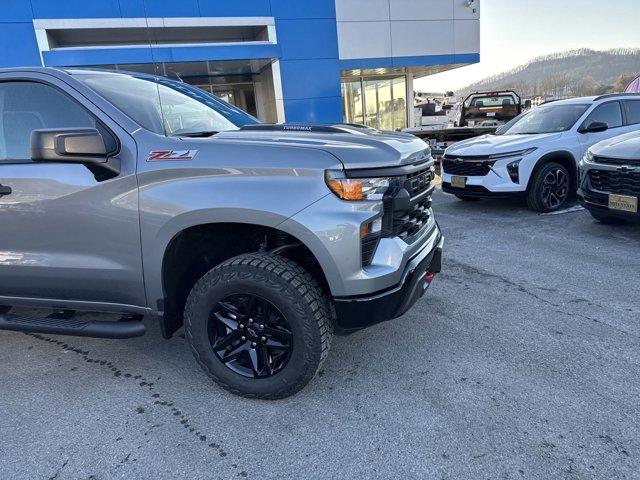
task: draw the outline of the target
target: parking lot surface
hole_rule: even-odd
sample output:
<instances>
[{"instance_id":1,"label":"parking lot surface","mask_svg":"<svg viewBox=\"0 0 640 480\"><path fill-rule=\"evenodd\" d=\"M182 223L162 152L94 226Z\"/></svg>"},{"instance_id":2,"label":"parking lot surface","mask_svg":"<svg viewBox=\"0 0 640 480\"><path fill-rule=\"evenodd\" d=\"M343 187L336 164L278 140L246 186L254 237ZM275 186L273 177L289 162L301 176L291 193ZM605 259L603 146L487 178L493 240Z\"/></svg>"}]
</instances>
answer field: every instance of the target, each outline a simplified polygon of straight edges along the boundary
<instances>
[{"instance_id":1,"label":"parking lot surface","mask_svg":"<svg viewBox=\"0 0 640 480\"><path fill-rule=\"evenodd\" d=\"M221 479L236 478L275 479L379 478L460 479L640 479L640 226L596 224L585 210L550 216L534 214L518 204L501 201L466 203L441 193L435 199L436 214L446 236L445 266L428 295L403 318L336 340L321 375L296 397L276 402L251 401L232 396L214 385L197 366L181 336L164 342L153 319L149 319L147 336L123 342L0 332L0 477L10 479Z\"/></svg>"}]
</instances>

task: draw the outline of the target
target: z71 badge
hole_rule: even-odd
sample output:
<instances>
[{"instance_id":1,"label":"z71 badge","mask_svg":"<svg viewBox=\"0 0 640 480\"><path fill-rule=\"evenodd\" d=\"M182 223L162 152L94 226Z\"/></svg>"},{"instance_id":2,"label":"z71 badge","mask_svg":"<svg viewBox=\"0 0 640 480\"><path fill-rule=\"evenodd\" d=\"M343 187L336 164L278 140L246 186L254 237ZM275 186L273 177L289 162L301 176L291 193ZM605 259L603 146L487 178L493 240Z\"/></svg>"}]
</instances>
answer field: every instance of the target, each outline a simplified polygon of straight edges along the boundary
<instances>
[{"instance_id":1,"label":"z71 badge","mask_svg":"<svg viewBox=\"0 0 640 480\"><path fill-rule=\"evenodd\" d=\"M164 150L162 151L154 151L150 152L148 156L147 161L161 161L184 160L191 160L195 157L199 150L192 150L170 151Z\"/></svg>"}]
</instances>

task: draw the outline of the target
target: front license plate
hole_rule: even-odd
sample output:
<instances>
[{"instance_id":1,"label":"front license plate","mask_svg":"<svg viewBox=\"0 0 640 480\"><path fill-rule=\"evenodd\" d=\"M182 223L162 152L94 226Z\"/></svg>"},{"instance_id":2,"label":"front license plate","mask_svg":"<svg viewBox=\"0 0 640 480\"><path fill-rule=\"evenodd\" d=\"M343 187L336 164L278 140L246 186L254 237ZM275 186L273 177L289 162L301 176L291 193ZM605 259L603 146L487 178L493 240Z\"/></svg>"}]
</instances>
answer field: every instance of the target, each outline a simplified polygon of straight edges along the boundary
<instances>
[{"instance_id":1,"label":"front license plate","mask_svg":"<svg viewBox=\"0 0 640 480\"><path fill-rule=\"evenodd\" d=\"M459 188L463 189L466 188L467 177L457 176L452 176L451 183L452 187Z\"/></svg>"},{"instance_id":2,"label":"front license plate","mask_svg":"<svg viewBox=\"0 0 640 480\"><path fill-rule=\"evenodd\" d=\"M638 197L620 195L610 194L609 197L609 209L633 213L638 213Z\"/></svg>"}]
</instances>

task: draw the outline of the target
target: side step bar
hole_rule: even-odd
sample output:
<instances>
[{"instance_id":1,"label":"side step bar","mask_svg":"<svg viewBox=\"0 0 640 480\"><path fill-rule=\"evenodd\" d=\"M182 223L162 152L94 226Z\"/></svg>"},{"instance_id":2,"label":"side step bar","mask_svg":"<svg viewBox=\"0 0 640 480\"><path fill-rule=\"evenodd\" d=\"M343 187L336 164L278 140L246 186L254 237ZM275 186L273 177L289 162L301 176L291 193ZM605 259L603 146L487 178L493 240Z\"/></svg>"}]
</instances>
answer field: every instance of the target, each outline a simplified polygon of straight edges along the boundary
<instances>
[{"instance_id":1,"label":"side step bar","mask_svg":"<svg viewBox=\"0 0 640 480\"><path fill-rule=\"evenodd\" d=\"M124 317L119 321L105 321L89 320L81 318L74 318L74 311L54 312L46 317L31 315L20 315L8 313L0 314L0 330L5 330L34 333L113 339L124 339L142 336L147 331L140 317Z\"/></svg>"}]
</instances>

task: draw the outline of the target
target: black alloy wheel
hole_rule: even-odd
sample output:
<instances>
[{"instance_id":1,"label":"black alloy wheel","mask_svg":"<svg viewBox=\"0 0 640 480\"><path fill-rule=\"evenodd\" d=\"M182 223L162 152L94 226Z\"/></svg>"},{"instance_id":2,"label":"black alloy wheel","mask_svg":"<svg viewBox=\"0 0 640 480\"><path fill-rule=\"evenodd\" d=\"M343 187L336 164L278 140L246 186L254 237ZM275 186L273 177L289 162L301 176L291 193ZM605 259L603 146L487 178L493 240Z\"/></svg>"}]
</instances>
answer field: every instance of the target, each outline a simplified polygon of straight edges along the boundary
<instances>
[{"instance_id":1,"label":"black alloy wheel","mask_svg":"<svg viewBox=\"0 0 640 480\"><path fill-rule=\"evenodd\" d=\"M576 188L569 172L565 166L556 162L548 162L536 169L529 183L529 187L527 191L527 203L530 208L541 213L552 212L559 209L565 204L572 192L572 188Z\"/></svg>"},{"instance_id":2,"label":"black alloy wheel","mask_svg":"<svg viewBox=\"0 0 640 480\"><path fill-rule=\"evenodd\" d=\"M552 210L559 208L566 200L569 194L570 180L565 168L561 167L552 170L547 173L543 180L542 197L542 201L545 208Z\"/></svg>"},{"instance_id":3,"label":"black alloy wheel","mask_svg":"<svg viewBox=\"0 0 640 480\"><path fill-rule=\"evenodd\" d=\"M290 358L293 347L293 337L291 328L284 317L272 303L255 295L241 294L226 297L217 303L210 316L210 341L216 355L224 365L239 375L250 378L265 378L273 376L285 367Z\"/></svg>"}]
</instances>

